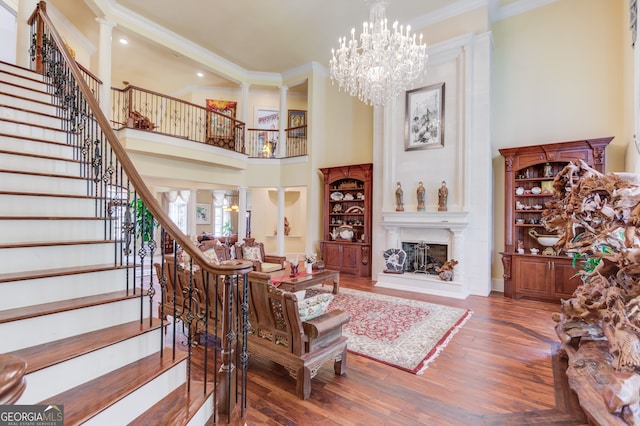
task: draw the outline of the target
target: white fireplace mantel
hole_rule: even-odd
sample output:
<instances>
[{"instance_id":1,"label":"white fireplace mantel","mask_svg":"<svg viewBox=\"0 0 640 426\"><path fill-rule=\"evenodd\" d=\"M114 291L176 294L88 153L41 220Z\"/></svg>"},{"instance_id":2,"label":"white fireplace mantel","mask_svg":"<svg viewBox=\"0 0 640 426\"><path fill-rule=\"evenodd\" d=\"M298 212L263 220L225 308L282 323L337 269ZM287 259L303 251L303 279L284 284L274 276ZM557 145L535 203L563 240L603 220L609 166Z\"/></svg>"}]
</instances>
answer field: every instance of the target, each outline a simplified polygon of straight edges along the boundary
<instances>
[{"instance_id":1,"label":"white fireplace mantel","mask_svg":"<svg viewBox=\"0 0 640 426\"><path fill-rule=\"evenodd\" d=\"M459 231L465 228L468 224L467 216L469 212L382 212L382 221L379 223L387 229L402 227L424 228L449 229L453 231Z\"/></svg>"}]
</instances>

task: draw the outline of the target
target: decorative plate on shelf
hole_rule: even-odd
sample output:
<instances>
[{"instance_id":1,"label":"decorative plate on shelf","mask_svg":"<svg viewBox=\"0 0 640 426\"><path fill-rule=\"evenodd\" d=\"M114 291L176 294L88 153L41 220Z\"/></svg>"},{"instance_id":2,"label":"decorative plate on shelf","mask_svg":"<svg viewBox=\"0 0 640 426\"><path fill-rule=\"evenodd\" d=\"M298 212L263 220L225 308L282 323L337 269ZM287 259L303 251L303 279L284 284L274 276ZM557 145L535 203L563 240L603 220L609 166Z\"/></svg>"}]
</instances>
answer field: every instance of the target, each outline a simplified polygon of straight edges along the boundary
<instances>
[{"instance_id":1,"label":"decorative plate on shelf","mask_svg":"<svg viewBox=\"0 0 640 426\"><path fill-rule=\"evenodd\" d=\"M345 212L346 213L356 213L360 214L364 213L364 208L360 206L352 206L348 208L347 208Z\"/></svg>"},{"instance_id":2,"label":"decorative plate on shelf","mask_svg":"<svg viewBox=\"0 0 640 426\"><path fill-rule=\"evenodd\" d=\"M341 200L345 197L344 196L342 192L332 192L330 196L331 199L337 201Z\"/></svg>"},{"instance_id":3,"label":"decorative plate on shelf","mask_svg":"<svg viewBox=\"0 0 640 426\"><path fill-rule=\"evenodd\" d=\"M540 194L542 193L542 189L539 187L535 187L531 188L531 193L534 194Z\"/></svg>"},{"instance_id":4,"label":"decorative plate on shelf","mask_svg":"<svg viewBox=\"0 0 640 426\"><path fill-rule=\"evenodd\" d=\"M525 191L523 187L517 187L515 191L516 195L523 195Z\"/></svg>"},{"instance_id":5,"label":"decorative plate on shelf","mask_svg":"<svg viewBox=\"0 0 640 426\"><path fill-rule=\"evenodd\" d=\"M349 200L353 200L354 198L354 196L352 194L348 193L346 194L345 194L343 199L349 201Z\"/></svg>"}]
</instances>

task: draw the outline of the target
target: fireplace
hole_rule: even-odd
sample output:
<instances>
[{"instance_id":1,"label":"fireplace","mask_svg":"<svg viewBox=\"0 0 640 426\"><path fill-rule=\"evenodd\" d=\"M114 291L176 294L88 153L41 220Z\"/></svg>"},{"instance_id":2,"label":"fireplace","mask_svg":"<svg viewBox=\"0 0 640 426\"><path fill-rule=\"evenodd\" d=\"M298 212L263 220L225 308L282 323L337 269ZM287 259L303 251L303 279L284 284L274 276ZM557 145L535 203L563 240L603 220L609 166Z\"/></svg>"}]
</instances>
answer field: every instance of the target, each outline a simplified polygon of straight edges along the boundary
<instances>
[{"instance_id":1,"label":"fireplace","mask_svg":"<svg viewBox=\"0 0 640 426\"><path fill-rule=\"evenodd\" d=\"M449 248L446 244L428 243L424 241L414 242L402 241L401 247L407 255L405 263L403 268L404 272L413 273L421 273L435 275L439 274L437 269L441 267L448 259L447 253Z\"/></svg>"},{"instance_id":2,"label":"fireplace","mask_svg":"<svg viewBox=\"0 0 640 426\"><path fill-rule=\"evenodd\" d=\"M407 254L402 274L381 272L377 275L377 286L457 298L466 298L469 293L465 279L465 230L467 223L467 212L384 212L381 223L386 230L385 247L402 249ZM459 262L454 269L454 278L450 281L443 281L435 270L445 262L454 259Z\"/></svg>"}]
</instances>

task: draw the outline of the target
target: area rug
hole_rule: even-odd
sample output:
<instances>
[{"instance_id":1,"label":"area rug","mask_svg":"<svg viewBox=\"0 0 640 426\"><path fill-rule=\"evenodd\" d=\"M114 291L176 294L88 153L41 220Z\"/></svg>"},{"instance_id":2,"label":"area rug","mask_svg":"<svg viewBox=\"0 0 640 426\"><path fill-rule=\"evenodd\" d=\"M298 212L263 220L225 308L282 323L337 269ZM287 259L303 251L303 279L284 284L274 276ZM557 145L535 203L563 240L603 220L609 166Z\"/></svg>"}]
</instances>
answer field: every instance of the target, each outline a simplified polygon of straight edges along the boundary
<instances>
[{"instance_id":1,"label":"area rug","mask_svg":"<svg viewBox=\"0 0 640 426\"><path fill-rule=\"evenodd\" d=\"M471 316L473 312L469 309L455 308L431 303L342 288L330 304L327 310L342 309L350 314L350 321L343 328L343 334L348 337L348 350L352 352L414 374L421 374L446 346L452 338ZM315 288L307 291L326 291Z\"/></svg>"}]
</instances>

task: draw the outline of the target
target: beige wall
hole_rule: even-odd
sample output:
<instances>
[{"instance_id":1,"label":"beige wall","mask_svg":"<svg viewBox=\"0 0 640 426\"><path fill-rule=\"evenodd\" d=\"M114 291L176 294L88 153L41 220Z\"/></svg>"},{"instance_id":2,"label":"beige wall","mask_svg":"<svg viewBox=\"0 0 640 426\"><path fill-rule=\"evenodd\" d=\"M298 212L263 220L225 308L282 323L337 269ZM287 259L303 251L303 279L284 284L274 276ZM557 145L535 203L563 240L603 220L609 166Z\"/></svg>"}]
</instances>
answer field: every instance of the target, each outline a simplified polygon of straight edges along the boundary
<instances>
[{"instance_id":1,"label":"beige wall","mask_svg":"<svg viewBox=\"0 0 640 426\"><path fill-rule=\"evenodd\" d=\"M494 182L494 251L492 273L493 278L501 278L503 271L499 253L504 244L504 215L503 180L504 162L498 152L499 148L565 141L596 137L616 136L606 152L606 167L608 171L623 171L629 131L624 125L625 109L625 91L631 90L624 64L628 23L624 18L627 1L622 0L560 0L540 8L496 23L492 27L495 49L494 53L492 118Z\"/></svg>"}]
</instances>

